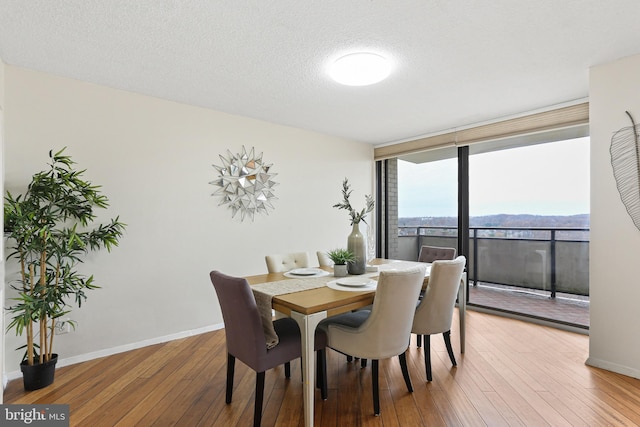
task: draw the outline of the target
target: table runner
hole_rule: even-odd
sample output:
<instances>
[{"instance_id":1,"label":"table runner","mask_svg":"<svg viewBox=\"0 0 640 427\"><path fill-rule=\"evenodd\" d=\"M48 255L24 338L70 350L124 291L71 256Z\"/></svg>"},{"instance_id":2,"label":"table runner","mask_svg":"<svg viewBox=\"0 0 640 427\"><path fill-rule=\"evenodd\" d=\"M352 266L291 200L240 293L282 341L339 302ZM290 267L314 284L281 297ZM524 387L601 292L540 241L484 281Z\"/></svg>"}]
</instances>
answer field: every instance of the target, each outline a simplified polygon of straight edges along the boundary
<instances>
[{"instance_id":1,"label":"table runner","mask_svg":"<svg viewBox=\"0 0 640 427\"><path fill-rule=\"evenodd\" d=\"M331 276L317 277L293 278L270 282L261 283L251 286L258 308L261 318L266 342L267 350L275 347L278 343L278 337L273 327L272 312L272 300L273 296L304 291L319 288L325 286L329 281L336 280L332 274ZM379 271L392 270L400 270L422 265L422 263L407 261L399 261L390 263L377 265ZM374 277L378 275L378 272L371 272L360 276L363 277Z\"/></svg>"},{"instance_id":2,"label":"table runner","mask_svg":"<svg viewBox=\"0 0 640 427\"><path fill-rule=\"evenodd\" d=\"M268 349L275 347L278 343L278 337L273 327L272 312L272 300L273 296L298 292L323 287L331 280L335 280L333 276L325 276L323 277L291 279L287 279L271 282L262 283L251 286L258 308L261 317L267 348Z\"/></svg>"}]
</instances>

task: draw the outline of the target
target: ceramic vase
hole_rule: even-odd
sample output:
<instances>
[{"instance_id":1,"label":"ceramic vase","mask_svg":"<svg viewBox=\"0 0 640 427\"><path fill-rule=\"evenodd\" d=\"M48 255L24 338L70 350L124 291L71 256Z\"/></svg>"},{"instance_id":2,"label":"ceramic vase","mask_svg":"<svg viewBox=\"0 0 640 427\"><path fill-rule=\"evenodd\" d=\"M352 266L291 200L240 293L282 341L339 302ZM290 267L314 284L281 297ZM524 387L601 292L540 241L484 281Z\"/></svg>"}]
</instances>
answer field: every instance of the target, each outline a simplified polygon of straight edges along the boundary
<instances>
[{"instance_id":1,"label":"ceramic vase","mask_svg":"<svg viewBox=\"0 0 640 427\"><path fill-rule=\"evenodd\" d=\"M354 275L365 274L366 258L366 243L364 237L359 228L359 223L354 223L352 231L348 237L347 248L355 255L355 261L347 263L348 269L348 273Z\"/></svg>"}]
</instances>

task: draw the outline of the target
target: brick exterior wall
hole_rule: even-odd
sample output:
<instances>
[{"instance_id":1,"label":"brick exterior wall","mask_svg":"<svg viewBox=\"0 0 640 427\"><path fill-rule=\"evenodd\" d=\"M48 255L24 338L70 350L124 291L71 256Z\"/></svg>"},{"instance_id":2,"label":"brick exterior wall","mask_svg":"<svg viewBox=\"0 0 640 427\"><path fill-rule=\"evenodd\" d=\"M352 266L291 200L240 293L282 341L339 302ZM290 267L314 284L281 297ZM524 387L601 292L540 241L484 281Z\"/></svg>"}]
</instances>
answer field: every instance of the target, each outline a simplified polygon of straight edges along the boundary
<instances>
[{"instance_id":1,"label":"brick exterior wall","mask_svg":"<svg viewBox=\"0 0 640 427\"><path fill-rule=\"evenodd\" d=\"M388 174L387 178L388 198L389 203L388 210L389 213L388 222L389 231L388 242L389 251L388 258L397 259L399 255L398 238L398 169L397 158L388 159Z\"/></svg>"},{"instance_id":2,"label":"brick exterior wall","mask_svg":"<svg viewBox=\"0 0 640 427\"><path fill-rule=\"evenodd\" d=\"M382 168L382 176L380 180L383 184L383 192L385 187L384 184L385 182L388 189L388 194L382 194L382 200L377 201L384 212L387 207L384 200L388 200L389 205L388 208L388 224L384 223L384 217L380 225L382 245L380 252L383 258L397 259L400 254L398 236L398 171L397 158L386 160L387 172L385 176L385 167ZM384 235L385 225L388 225L388 235ZM388 251L386 254L384 248L388 244Z\"/></svg>"}]
</instances>

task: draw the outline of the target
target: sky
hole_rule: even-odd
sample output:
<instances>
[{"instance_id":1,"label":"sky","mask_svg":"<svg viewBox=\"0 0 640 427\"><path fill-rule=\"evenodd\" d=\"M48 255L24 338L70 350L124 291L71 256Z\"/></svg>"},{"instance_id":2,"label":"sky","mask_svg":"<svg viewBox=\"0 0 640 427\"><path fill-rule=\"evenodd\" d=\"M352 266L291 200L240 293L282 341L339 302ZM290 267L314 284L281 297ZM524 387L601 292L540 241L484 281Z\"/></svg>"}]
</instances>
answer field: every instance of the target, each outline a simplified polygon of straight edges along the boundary
<instances>
[{"instance_id":1,"label":"sky","mask_svg":"<svg viewBox=\"0 0 640 427\"><path fill-rule=\"evenodd\" d=\"M589 213L589 161L589 137L529 146L474 155L469 157L470 194L470 216L478 216L499 214L572 215ZM457 216L457 159L448 159L422 164L398 161L399 217Z\"/></svg>"}]
</instances>

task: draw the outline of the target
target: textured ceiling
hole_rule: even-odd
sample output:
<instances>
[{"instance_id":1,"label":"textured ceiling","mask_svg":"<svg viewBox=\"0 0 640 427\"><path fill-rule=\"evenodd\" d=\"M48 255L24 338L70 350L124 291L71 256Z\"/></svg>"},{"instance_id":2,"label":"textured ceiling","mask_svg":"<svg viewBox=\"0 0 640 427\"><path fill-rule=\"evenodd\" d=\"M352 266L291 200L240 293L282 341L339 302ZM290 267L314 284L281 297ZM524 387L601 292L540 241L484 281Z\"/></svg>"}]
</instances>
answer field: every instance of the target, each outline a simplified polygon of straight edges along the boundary
<instances>
[{"instance_id":1,"label":"textured ceiling","mask_svg":"<svg viewBox=\"0 0 640 427\"><path fill-rule=\"evenodd\" d=\"M274 0L172 0L0 0L0 56L5 63L130 91L375 144L400 141L463 126L588 98L588 68L640 52L640 0L457 0ZM327 64L337 57L359 50L374 51L392 58L396 65L391 77L375 86L344 87L328 79Z\"/></svg>"}]
</instances>

